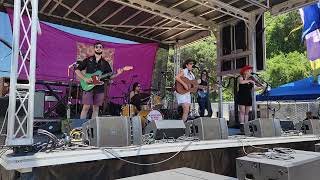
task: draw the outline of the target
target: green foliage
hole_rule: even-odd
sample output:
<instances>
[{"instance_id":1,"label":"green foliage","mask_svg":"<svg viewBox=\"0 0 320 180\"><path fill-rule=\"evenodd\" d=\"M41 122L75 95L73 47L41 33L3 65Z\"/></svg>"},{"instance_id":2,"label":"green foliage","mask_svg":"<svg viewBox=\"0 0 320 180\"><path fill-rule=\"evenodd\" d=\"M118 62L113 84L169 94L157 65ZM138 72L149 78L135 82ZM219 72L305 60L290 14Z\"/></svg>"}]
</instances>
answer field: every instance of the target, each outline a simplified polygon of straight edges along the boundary
<instances>
[{"instance_id":1,"label":"green foliage","mask_svg":"<svg viewBox=\"0 0 320 180\"><path fill-rule=\"evenodd\" d=\"M294 11L289 13L281 15L275 17L270 15L270 13L265 13L266 39L266 54L267 58L270 58L281 53L287 53L295 51L302 52L306 49L304 45L301 41L301 31L292 31L301 25L301 19L299 13L296 11Z\"/></svg>"},{"instance_id":2,"label":"green foliage","mask_svg":"<svg viewBox=\"0 0 320 180\"><path fill-rule=\"evenodd\" d=\"M266 69L262 74L263 79L264 79L273 87L277 87L283 84L302 79L311 75L311 71L310 64L307 58L305 53L300 53L296 51L285 54L281 53L267 60L266 65Z\"/></svg>"}]
</instances>

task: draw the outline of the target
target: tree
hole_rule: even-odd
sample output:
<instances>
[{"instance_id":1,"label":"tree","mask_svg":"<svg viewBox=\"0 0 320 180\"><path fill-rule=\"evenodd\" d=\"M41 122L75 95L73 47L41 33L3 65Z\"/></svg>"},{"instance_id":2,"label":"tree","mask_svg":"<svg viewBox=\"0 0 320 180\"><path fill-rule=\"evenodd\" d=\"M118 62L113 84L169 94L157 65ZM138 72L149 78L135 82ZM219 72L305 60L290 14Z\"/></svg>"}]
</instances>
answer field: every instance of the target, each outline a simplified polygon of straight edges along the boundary
<instances>
[{"instance_id":1,"label":"tree","mask_svg":"<svg viewBox=\"0 0 320 180\"><path fill-rule=\"evenodd\" d=\"M262 74L262 78L266 80L271 86L272 87L277 87L281 85L301 79L302 79L311 75L311 68L308 60L305 53L302 53L295 51L285 54L286 53L281 53L267 60L266 65L266 69Z\"/></svg>"},{"instance_id":2,"label":"tree","mask_svg":"<svg viewBox=\"0 0 320 180\"><path fill-rule=\"evenodd\" d=\"M301 31L296 31L292 32L295 28L299 27L302 23L299 13L296 11L292 11L292 12L285 14L277 16L273 16L269 13L265 13L266 39L266 53L267 59L277 55L281 53L285 53L285 54L290 52L297 51L301 53L305 51L306 49L304 45L301 40Z\"/></svg>"}]
</instances>

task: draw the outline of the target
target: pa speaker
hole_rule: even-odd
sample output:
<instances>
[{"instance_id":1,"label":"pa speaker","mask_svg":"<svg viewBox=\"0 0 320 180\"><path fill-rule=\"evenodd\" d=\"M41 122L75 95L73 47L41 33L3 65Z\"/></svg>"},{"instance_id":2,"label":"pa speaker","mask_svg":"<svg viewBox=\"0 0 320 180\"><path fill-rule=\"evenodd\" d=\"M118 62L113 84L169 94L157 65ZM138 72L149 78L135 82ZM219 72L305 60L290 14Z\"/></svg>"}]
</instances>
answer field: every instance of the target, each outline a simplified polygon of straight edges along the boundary
<instances>
[{"instance_id":1,"label":"pa speaker","mask_svg":"<svg viewBox=\"0 0 320 180\"><path fill-rule=\"evenodd\" d=\"M185 131L185 127L186 129L184 122L181 120L159 120L157 121L153 121L146 126L145 130L145 134L152 133L154 134L154 138L158 140L160 139L177 138L184 135Z\"/></svg>"},{"instance_id":2,"label":"pa speaker","mask_svg":"<svg viewBox=\"0 0 320 180\"><path fill-rule=\"evenodd\" d=\"M228 127L226 122L224 118L217 118L202 117L186 122L186 135L189 136L195 136L202 140L224 139L228 139Z\"/></svg>"},{"instance_id":3,"label":"pa speaker","mask_svg":"<svg viewBox=\"0 0 320 180\"><path fill-rule=\"evenodd\" d=\"M104 147L107 146L127 146L131 145L131 141L130 136L131 138L130 129L130 123L128 119L125 117L115 116L113 117L97 117L84 123L82 126L83 134L84 134L83 139L83 141L87 141L90 146Z\"/></svg>"},{"instance_id":4,"label":"pa speaker","mask_svg":"<svg viewBox=\"0 0 320 180\"><path fill-rule=\"evenodd\" d=\"M306 134L320 134L320 120L318 119L311 119L307 120L304 120L302 123L301 130Z\"/></svg>"},{"instance_id":5,"label":"pa speaker","mask_svg":"<svg viewBox=\"0 0 320 180\"><path fill-rule=\"evenodd\" d=\"M270 137L277 136L281 136L281 131L280 120L278 119L268 119L260 118L262 119L258 119L245 123L244 127L245 133L246 136L263 137Z\"/></svg>"}]
</instances>

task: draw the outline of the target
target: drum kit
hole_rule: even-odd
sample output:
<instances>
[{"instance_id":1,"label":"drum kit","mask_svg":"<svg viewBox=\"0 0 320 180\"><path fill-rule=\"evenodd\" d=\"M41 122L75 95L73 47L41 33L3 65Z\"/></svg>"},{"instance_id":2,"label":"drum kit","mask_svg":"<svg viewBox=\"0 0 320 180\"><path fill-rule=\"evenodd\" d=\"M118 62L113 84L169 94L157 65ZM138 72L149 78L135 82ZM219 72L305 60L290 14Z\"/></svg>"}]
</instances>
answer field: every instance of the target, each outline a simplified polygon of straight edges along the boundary
<instances>
[{"instance_id":1,"label":"drum kit","mask_svg":"<svg viewBox=\"0 0 320 180\"><path fill-rule=\"evenodd\" d=\"M147 126L150 122L159 120L163 120L163 116L160 110L163 106L163 104L160 96L153 92L151 94L143 93L138 94L132 97L132 101L138 101L138 103L134 103L134 102L126 104L122 105L121 116L130 117L137 115L140 116L142 127L143 128ZM140 107L137 107L137 104L140 104Z\"/></svg>"}]
</instances>

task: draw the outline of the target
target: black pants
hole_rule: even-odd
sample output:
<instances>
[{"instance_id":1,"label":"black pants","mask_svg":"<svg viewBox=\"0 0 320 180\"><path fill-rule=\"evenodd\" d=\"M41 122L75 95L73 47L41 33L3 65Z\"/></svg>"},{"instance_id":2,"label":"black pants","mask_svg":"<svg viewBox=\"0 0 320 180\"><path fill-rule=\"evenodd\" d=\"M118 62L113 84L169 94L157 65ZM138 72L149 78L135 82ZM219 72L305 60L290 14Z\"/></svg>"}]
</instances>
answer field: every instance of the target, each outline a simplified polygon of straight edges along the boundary
<instances>
[{"instance_id":1,"label":"black pants","mask_svg":"<svg viewBox=\"0 0 320 180\"><path fill-rule=\"evenodd\" d=\"M209 111L208 112L208 115L206 116L210 117L212 116L212 112L211 103L209 97L202 98L198 97L199 111L200 116L203 117L204 117L205 110Z\"/></svg>"}]
</instances>

